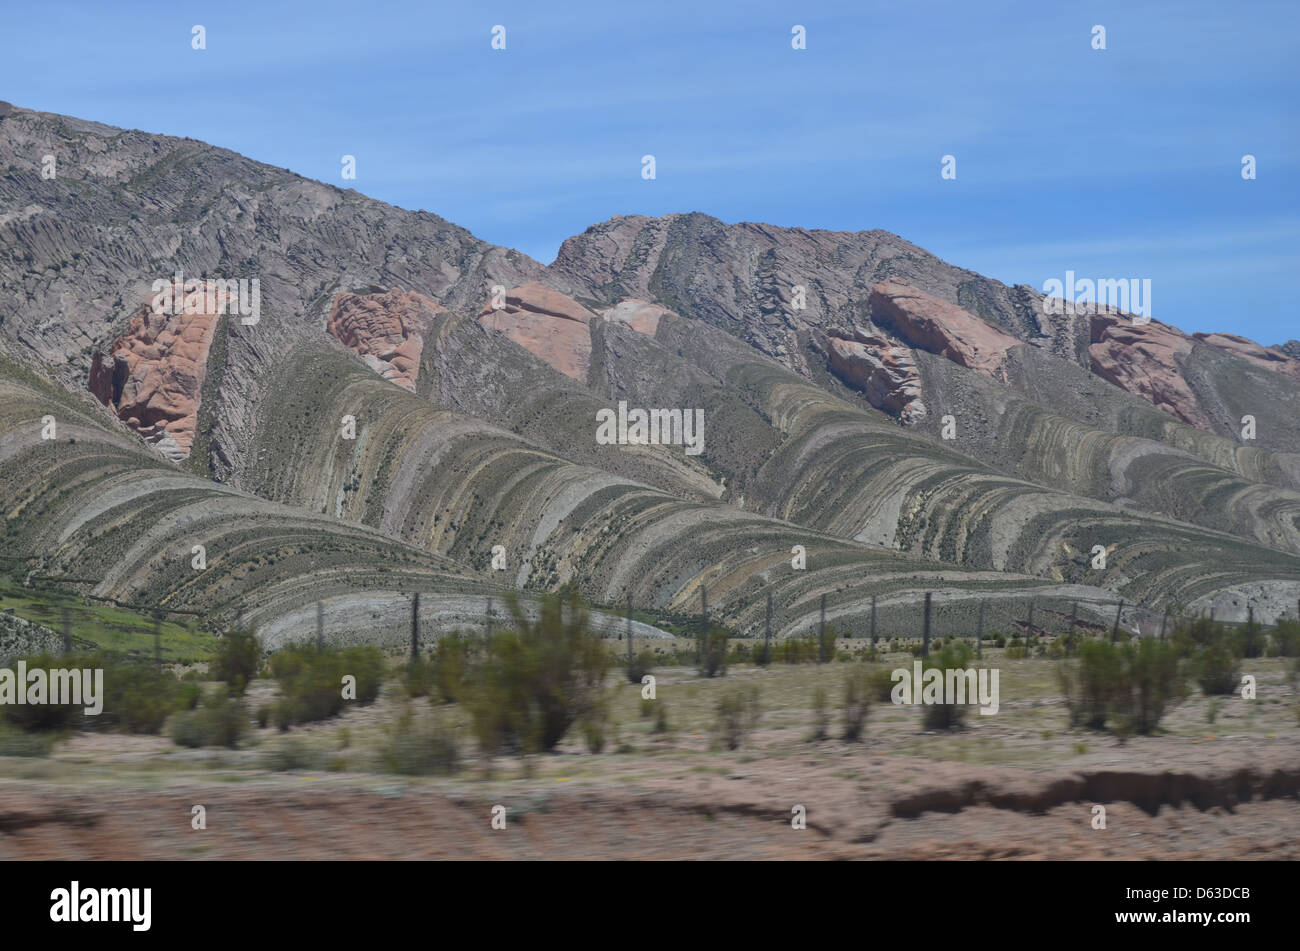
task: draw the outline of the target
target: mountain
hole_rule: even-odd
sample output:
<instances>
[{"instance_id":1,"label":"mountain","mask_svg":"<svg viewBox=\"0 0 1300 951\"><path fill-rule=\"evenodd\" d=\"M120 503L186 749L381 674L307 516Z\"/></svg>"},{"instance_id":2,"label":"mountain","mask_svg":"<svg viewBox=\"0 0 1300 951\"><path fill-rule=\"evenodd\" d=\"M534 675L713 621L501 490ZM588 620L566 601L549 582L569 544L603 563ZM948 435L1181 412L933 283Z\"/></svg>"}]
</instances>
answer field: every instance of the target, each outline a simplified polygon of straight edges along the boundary
<instances>
[{"instance_id":1,"label":"mountain","mask_svg":"<svg viewBox=\"0 0 1300 951\"><path fill-rule=\"evenodd\" d=\"M1132 628L1172 606L1273 619L1300 599L1300 357L1286 347L1265 349L1234 335L1193 335L1107 309L1090 314L951 266L886 231L838 233L721 222L701 214L614 218L566 241L552 266L485 242L433 214L407 211L203 144L9 107L0 115L0 349L0 481L7 555L26 577L50 577L97 597L252 619L273 644L311 635L318 601L339 638L398 638L410 592L439 626L481 624L487 597L536 596L572 583L609 612L631 602L666 625L707 605L711 614L743 634L762 632L769 593L778 635L807 631L825 613L842 631L913 630L924 592L933 592L942 631L967 631L984 601L990 627L1012 625L1032 598L1044 612L1108 623L1122 597ZM668 437L659 443L635 438L639 410ZM1242 439L1242 415L1254 415L1255 439ZM193 546L204 545L207 567L192 567Z\"/></svg>"}]
</instances>

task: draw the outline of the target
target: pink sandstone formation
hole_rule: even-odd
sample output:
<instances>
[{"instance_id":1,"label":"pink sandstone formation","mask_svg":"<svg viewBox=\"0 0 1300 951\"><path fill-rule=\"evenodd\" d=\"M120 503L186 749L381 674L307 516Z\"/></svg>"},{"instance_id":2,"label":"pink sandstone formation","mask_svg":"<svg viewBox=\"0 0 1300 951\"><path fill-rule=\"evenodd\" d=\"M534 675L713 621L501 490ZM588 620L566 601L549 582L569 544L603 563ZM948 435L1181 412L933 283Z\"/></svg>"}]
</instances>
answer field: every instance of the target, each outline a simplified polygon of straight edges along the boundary
<instances>
[{"instance_id":1,"label":"pink sandstone formation","mask_svg":"<svg viewBox=\"0 0 1300 951\"><path fill-rule=\"evenodd\" d=\"M927 416L927 410L921 399L921 381L912 353L908 348L896 345L880 335L856 333L854 339L837 336L828 337L830 366L834 373L847 383L864 393L870 403L877 408L897 416L907 425Z\"/></svg>"},{"instance_id":2,"label":"pink sandstone formation","mask_svg":"<svg viewBox=\"0 0 1300 951\"><path fill-rule=\"evenodd\" d=\"M1194 394L1184 376L1182 362L1191 352L1194 342L1192 338L1174 328L1154 320L1145 324L1136 324L1129 318L1110 313L1091 315L1091 341L1089 352L1094 373L1124 390L1140 397L1173 416L1195 426L1212 431L1210 421L1200 409Z\"/></svg>"},{"instance_id":3,"label":"pink sandstone formation","mask_svg":"<svg viewBox=\"0 0 1300 951\"><path fill-rule=\"evenodd\" d=\"M942 356L961 366L1001 379L1006 351L1023 342L993 327L977 316L955 305L896 280L888 280L873 286L870 301L873 322L890 330L909 346Z\"/></svg>"},{"instance_id":4,"label":"pink sandstone formation","mask_svg":"<svg viewBox=\"0 0 1300 951\"><path fill-rule=\"evenodd\" d=\"M537 282L530 282L507 292L503 306L497 309L490 304L477 317L482 325L502 332L512 340L573 379L586 384L590 366L591 344L589 322L597 318L595 314L565 295Z\"/></svg>"},{"instance_id":5,"label":"pink sandstone formation","mask_svg":"<svg viewBox=\"0 0 1300 951\"><path fill-rule=\"evenodd\" d=\"M620 323L642 334L652 337L656 334L662 316L674 314L671 310L644 300L633 298L624 298L614 307L600 312L605 320Z\"/></svg>"},{"instance_id":6,"label":"pink sandstone formation","mask_svg":"<svg viewBox=\"0 0 1300 951\"><path fill-rule=\"evenodd\" d=\"M327 323L328 332L355 353L379 375L414 393L425 339L440 315L446 313L444 308L420 294L395 288L383 293L362 294L350 292L339 293L334 299Z\"/></svg>"},{"instance_id":7,"label":"pink sandstone formation","mask_svg":"<svg viewBox=\"0 0 1300 951\"><path fill-rule=\"evenodd\" d=\"M88 384L90 391L128 426L175 461L188 457L194 440L209 352L222 313L235 311L237 302L212 282L203 282L202 291L183 296L180 286L174 287L176 306L155 309L150 301L131 319L127 333L113 343L108 355L94 353Z\"/></svg>"}]
</instances>

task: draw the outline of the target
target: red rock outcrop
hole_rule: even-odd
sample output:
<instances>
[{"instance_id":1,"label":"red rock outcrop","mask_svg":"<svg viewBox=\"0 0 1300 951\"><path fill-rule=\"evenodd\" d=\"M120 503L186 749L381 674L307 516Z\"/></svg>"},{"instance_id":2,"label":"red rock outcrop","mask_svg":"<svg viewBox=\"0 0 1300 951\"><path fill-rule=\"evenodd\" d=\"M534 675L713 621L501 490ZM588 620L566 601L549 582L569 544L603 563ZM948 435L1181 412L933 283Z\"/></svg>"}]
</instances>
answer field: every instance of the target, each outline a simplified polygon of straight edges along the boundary
<instances>
[{"instance_id":1,"label":"red rock outcrop","mask_svg":"<svg viewBox=\"0 0 1300 951\"><path fill-rule=\"evenodd\" d=\"M1192 335L1197 340L1227 351L1257 366L1283 373L1300 381L1300 361L1278 349L1266 348L1244 337L1227 333L1198 333Z\"/></svg>"},{"instance_id":2,"label":"red rock outcrop","mask_svg":"<svg viewBox=\"0 0 1300 951\"><path fill-rule=\"evenodd\" d=\"M209 353L221 313L235 311L238 303L212 282L203 282L202 291L183 295L179 286L174 288L177 307L158 310L147 304L131 319L127 333L114 342L108 355L94 353L88 383L89 390L131 428L175 461L188 457L193 443Z\"/></svg>"},{"instance_id":3,"label":"red rock outcrop","mask_svg":"<svg viewBox=\"0 0 1300 951\"><path fill-rule=\"evenodd\" d=\"M587 382L592 348L588 323L597 318L595 314L565 295L537 282L531 282L506 292L504 307L494 308L490 303L477 317L484 326L498 330L564 374L582 383Z\"/></svg>"},{"instance_id":4,"label":"red rock outcrop","mask_svg":"<svg viewBox=\"0 0 1300 951\"><path fill-rule=\"evenodd\" d=\"M890 330L909 346L942 356L957 364L1002 380L1006 350L1021 344L1020 340L995 328L964 309L899 281L891 280L874 285L870 297L872 321Z\"/></svg>"},{"instance_id":5,"label":"red rock outcrop","mask_svg":"<svg viewBox=\"0 0 1300 951\"><path fill-rule=\"evenodd\" d=\"M834 373L848 384L862 391L872 405L898 417L907 424L923 419L928 411L921 399L921 381L912 353L908 348L897 346L882 336L856 333L854 339L835 336L828 337L830 366Z\"/></svg>"},{"instance_id":6,"label":"red rock outcrop","mask_svg":"<svg viewBox=\"0 0 1300 951\"><path fill-rule=\"evenodd\" d=\"M1089 352L1094 373L1124 390L1142 398L1184 422L1212 431L1210 422L1201 409L1183 374L1182 361L1192 351L1193 339L1175 328L1156 321L1138 325L1128 318L1111 313L1091 315L1091 341Z\"/></svg>"},{"instance_id":7,"label":"red rock outcrop","mask_svg":"<svg viewBox=\"0 0 1300 951\"><path fill-rule=\"evenodd\" d=\"M621 323L636 331L651 337L656 334L662 316L674 314L671 310L644 300L633 298L624 298L614 307L601 312L601 316L607 321Z\"/></svg>"},{"instance_id":8,"label":"red rock outcrop","mask_svg":"<svg viewBox=\"0 0 1300 951\"><path fill-rule=\"evenodd\" d=\"M344 292L335 296L327 323L329 333L360 356L364 362L381 376L414 393L425 340L436 320L447 311L435 302L415 292L392 289L386 292L366 294Z\"/></svg>"}]
</instances>

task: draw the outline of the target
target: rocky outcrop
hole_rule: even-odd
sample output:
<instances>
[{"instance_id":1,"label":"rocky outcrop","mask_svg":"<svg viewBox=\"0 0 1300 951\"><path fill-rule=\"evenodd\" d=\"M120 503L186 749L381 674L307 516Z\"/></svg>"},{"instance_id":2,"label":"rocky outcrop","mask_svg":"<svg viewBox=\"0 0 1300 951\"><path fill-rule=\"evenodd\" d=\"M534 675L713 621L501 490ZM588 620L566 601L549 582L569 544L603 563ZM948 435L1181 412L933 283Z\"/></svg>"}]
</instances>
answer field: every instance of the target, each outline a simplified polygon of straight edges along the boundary
<instances>
[{"instance_id":1,"label":"rocky outcrop","mask_svg":"<svg viewBox=\"0 0 1300 951\"><path fill-rule=\"evenodd\" d=\"M1263 368L1283 373L1300 381L1300 360L1277 349L1263 347L1253 341L1237 335L1226 333L1198 333L1193 334L1194 339L1227 351L1246 361Z\"/></svg>"},{"instance_id":2,"label":"rocky outcrop","mask_svg":"<svg viewBox=\"0 0 1300 951\"><path fill-rule=\"evenodd\" d=\"M664 307L644 300L633 298L623 298L615 307L600 311L601 316L607 321L620 323L636 331L651 337L655 336L661 318L666 315L673 315L672 311Z\"/></svg>"},{"instance_id":3,"label":"rocky outcrop","mask_svg":"<svg viewBox=\"0 0 1300 951\"><path fill-rule=\"evenodd\" d=\"M588 323L597 318L595 314L565 295L537 282L531 282L506 292L504 306L494 307L491 303L480 312L478 319L482 325L502 332L512 340L572 379L586 383L590 366L592 345Z\"/></svg>"},{"instance_id":4,"label":"rocky outcrop","mask_svg":"<svg viewBox=\"0 0 1300 951\"><path fill-rule=\"evenodd\" d=\"M1093 372L1114 385L1146 400L1169 414L1190 424L1213 431L1184 375L1182 362L1191 354L1193 339L1174 328L1154 320L1146 324L1135 324L1131 319L1108 313L1092 315L1090 354Z\"/></svg>"},{"instance_id":5,"label":"rocky outcrop","mask_svg":"<svg viewBox=\"0 0 1300 951\"><path fill-rule=\"evenodd\" d=\"M415 393L424 341L438 317L446 312L445 308L417 293L393 289L386 292L365 294L349 292L341 293L335 297L327 323L328 332L355 353L380 376Z\"/></svg>"},{"instance_id":6,"label":"rocky outcrop","mask_svg":"<svg viewBox=\"0 0 1300 951\"><path fill-rule=\"evenodd\" d=\"M926 417L927 409L921 399L921 381L912 353L909 349L892 343L882 336L856 333L853 340L838 336L828 337L829 364L832 370L840 379L862 392L873 406L899 418L904 424L912 424Z\"/></svg>"},{"instance_id":7,"label":"rocky outcrop","mask_svg":"<svg viewBox=\"0 0 1300 951\"><path fill-rule=\"evenodd\" d=\"M97 351L93 356L87 385L91 392L133 430L176 462L188 457L193 444L210 349L222 313L234 310L236 302L213 282L202 282L202 290L184 295L179 285L174 288L175 307L146 305L131 319L127 333L115 341L107 355Z\"/></svg>"},{"instance_id":8,"label":"rocky outcrop","mask_svg":"<svg viewBox=\"0 0 1300 951\"><path fill-rule=\"evenodd\" d=\"M1018 339L995 328L964 309L902 282L892 280L879 283L872 290L870 301L873 321L892 331L909 346L942 356L959 365L1002 380L1006 350L1022 343Z\"/></svg>"}]
</instances>

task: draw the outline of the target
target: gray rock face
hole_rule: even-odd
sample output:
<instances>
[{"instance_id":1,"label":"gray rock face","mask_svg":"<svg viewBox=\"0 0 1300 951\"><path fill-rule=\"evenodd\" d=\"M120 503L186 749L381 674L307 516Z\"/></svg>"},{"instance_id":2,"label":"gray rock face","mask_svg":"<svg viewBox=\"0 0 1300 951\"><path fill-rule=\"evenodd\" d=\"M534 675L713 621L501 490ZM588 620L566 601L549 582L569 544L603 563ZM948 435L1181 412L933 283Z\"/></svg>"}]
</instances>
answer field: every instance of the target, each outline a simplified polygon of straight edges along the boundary
<instances>
[{"instance_id":1,"label":"gray rock face","mask_svg":"<svg viewBox=\"0 0 1300 951\"><path fill-rule=\"evenodd\" d=\"M117 129L88 121L15 110L0 123L0 151L9 163L0 181L0 336L9 340L8 351L52 370L68 388L85 388L94 354L107 348L151 295L153 283L181 272L188 279L257 280L261 318L253 325L230 319L214 349L222 351L223 374L209 390L206 411L210 439L196 469L226 479L241 464L254 410L281 358L302 338L320 333L335 293L370 284L414 290L450 309L474 313L488 298L492 284L515 286L541 275L543 267L526 256L482 241L436 215L399 209L197 141ZM54 155L54 179L42 178L45 155Z\"/></svg>"}]
</instances>

